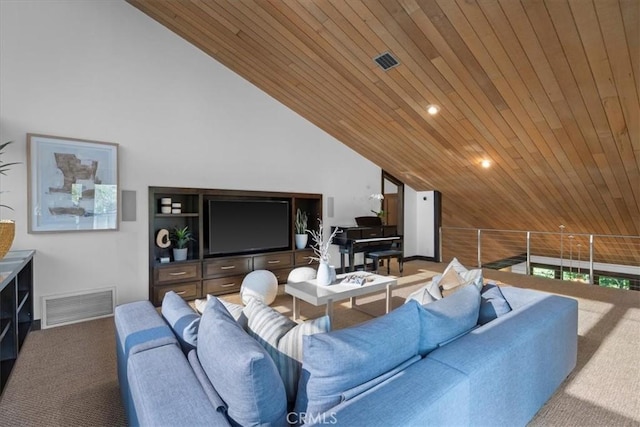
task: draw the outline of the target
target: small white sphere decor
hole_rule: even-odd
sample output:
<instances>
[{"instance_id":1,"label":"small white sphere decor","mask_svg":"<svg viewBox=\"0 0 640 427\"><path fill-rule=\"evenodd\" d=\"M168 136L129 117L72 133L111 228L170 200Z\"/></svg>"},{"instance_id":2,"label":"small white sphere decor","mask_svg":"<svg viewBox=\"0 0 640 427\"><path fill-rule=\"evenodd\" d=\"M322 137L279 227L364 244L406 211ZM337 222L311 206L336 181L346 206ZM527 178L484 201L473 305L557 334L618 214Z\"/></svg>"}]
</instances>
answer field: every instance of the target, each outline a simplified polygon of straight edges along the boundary
<instances>
[{"instance_id":1,"label":"small white sphere decor","mask_svg":"<svg viewBox=\"0 0 640 427\"><path fill-rule=\"evenodd\" d=\"M265 270L256 270L246 275L242 282L240 293L243 304L246 306L251 298L256 298L269 305L275 300L278 288L278 282L276 276L271 271Z\"/></svg>"}]
</instances>

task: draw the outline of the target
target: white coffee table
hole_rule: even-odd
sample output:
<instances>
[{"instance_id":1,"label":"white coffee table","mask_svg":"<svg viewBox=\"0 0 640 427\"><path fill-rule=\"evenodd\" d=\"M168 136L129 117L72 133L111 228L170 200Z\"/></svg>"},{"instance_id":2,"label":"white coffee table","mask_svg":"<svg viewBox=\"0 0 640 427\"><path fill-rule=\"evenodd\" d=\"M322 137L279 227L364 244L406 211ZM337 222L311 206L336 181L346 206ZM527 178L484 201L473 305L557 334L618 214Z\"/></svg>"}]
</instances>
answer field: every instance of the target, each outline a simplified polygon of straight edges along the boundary
<instances>
[{"instance_id":1,"label":"white coffee table","mask_svg":"<svg viewBox=\"0 0 640 427\"><path fill-rule=\"evenodd\" d=\"M397 285L397 279L392 276L383 276L370 273L346 273L337 276L337 283L327 286L319 286L314 278L313 280L296 283L289 283L285 285L285 292L293 296L293 316L296 321L299 317L299 306L298 299L302 300L315 306L326 305L326 313L332 322L333 318L333 302L342 300L350 299L351 307L363 311L361 307L356 304L356 297L373 294L381 291L386 290L386 314L391 310L391 300L392 288ZM346 277L355 274L366 275L368 281L362 285L351 283L340 283L340 281Z\"/></svg>"}]
</instances>

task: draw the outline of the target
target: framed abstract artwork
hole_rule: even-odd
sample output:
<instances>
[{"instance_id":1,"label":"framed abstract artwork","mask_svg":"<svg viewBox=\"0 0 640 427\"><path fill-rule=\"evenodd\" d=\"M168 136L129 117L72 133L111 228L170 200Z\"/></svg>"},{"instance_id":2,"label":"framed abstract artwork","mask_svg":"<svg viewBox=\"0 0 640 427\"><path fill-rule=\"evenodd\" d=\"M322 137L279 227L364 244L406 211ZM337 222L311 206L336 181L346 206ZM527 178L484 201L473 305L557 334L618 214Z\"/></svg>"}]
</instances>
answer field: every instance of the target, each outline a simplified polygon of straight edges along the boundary
<instances>
[{"instance_id":1,"label":"framed abstract artwork","mask_svg":"<svg viewBox=\"0 0 640 427\"><path fill-rule=\"evenodd\" d=\"M117 230L120 205L118 184L118 144L27 133L28 205L28 233Z\"/></svg>"}]
</instances>

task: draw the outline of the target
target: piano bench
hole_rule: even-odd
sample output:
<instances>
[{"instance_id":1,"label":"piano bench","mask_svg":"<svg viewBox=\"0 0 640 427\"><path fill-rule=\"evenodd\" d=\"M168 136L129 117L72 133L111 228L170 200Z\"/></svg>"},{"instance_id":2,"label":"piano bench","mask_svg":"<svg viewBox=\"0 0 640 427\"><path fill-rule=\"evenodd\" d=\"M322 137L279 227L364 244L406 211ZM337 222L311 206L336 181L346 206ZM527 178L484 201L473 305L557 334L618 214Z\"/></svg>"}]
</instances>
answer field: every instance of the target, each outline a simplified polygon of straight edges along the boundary
<instances>
[{"instance_id":1,"label":"piano bench","mask_svg":"<svg viewBox=\"0 0 640 427\"><path fill-rule=\"evenodd\" d=\"M391 274L390 273L390 262L391 258L397 258L399 266L400 273L404 272L403 271L403 250L397 250L392 249L388 250L385 250L369 252L365 253L365 265L367 259L372 259L374 264L375 269L375 273L378 274L379 261L385 259L387 260L387 275Z\"/></svg>"}]
</instances>

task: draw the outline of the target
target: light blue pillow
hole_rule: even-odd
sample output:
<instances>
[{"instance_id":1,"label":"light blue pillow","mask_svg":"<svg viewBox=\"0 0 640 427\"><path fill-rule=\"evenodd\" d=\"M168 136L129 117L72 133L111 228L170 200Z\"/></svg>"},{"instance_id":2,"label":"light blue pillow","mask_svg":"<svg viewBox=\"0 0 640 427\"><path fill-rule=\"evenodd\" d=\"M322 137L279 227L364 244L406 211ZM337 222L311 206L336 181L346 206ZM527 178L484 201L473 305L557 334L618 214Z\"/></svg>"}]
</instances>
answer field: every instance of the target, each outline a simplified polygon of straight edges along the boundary
<instances>
[{"instance_id":1,"label":"light blue pillow","mask_svg":"<svg viewBox=\"0 0 640 427\"><path fill-rule=\"evenodd\" d=\"M227 415L233 425L271 425L275 426L286 425L287 402L284 385L273 360L262 346L246 333L217 298L212 298L205 307L199 327L197 353L198 359L209 380L227 406Z\"/></svg>"},{"instance_id":2,"label":"light blue pillow","mask_svg":"<svg viewBox=\"0 0 640 427\"><path fill-rule=\"evenodd\" d=\"M477 325L480 306L480 290L474 285L466 285L452 295L419 307L419 311L421 330L419 344L419 353L423 356L434 350L440 345L470 330Z\"/></svg>"},{"instance_id":3,"label":"light blue pillow","mask_svg":"<svg viewBox=\"0 0 640 427\"><path fill-rule=\"evenodd\" d=\"M418 354L418 344L420 332L419 304L412 300L390 313L354 327L303 337L303 362L295 409L298 414L304 413L315 416L324 412L339 403L343 398L343 394L392 370Z\"/></svg>"},{"instance_id":4,"label":"light blue pillow","mask_svg":"<svg viewBox=\"0 0 640 427\"><path fill-rule=\"evenodd\" d=\"M511 311L512 309L498 286L493 283L489 283L483 287L481 293L481 303L478 324L483 325Z\"/></svg>"},{"instance_id":5,"label":"light blue pillow","mask_svg":"<svg viewBox=\"0 0 640 427\"><path fill-rule=\"evenodd\" d=\"M183 298L173 291L169 291L164 295L161 310L162 315L166 321L171 327L179 341L183 350L186 354L191 350L195 349L197 345L197 338L200 320L200 316L195 312Z\"/></svg>"}]
</instances>

